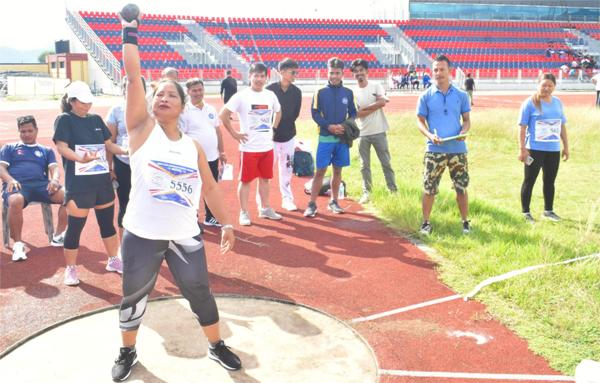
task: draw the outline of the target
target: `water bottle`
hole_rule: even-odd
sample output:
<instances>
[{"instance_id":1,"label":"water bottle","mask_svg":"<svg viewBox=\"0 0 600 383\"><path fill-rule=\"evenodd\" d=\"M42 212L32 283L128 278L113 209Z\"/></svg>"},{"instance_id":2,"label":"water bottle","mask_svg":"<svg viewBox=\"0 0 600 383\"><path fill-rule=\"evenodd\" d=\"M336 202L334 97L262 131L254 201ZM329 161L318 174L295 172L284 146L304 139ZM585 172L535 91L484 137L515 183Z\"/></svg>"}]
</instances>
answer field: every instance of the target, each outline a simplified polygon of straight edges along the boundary
<instances>
[{"instance_id":1,"label":"water bottle","mask_svg":"<svg viewBox=\"0 0 600 383\"><path fill-rule=\"evenodd\" d=\"M343 182L341 182L340 185L338 195L338 199L343 200L345 197L345 187Z\"/></svg>"}]
</instances>

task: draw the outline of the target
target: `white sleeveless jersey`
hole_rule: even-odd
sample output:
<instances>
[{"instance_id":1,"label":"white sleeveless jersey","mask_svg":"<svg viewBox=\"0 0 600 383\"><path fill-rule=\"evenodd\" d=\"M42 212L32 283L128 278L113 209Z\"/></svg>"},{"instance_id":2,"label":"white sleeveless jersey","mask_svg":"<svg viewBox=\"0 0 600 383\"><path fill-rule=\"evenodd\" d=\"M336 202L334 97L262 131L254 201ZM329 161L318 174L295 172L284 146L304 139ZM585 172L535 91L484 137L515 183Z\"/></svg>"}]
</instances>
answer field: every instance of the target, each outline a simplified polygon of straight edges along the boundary
<instances>
[{"instance_id":1,"label":"white sleeveless jersey","mask_svg":"<svg viewBox=\"0 0 600 383\"><path fill-rule=\"evenodd\" d=\"M130 157L131 173L131 188L130 197L123 223L125 229L142 238L158 240L179 240L194 237L200 233L199 227L197 223L197 213L200 195L201 181L198 166L198 152L193 140L185 135L177 141L170 141L160 126L156 125L144 144Z\"/></svg>"}]
</instances>

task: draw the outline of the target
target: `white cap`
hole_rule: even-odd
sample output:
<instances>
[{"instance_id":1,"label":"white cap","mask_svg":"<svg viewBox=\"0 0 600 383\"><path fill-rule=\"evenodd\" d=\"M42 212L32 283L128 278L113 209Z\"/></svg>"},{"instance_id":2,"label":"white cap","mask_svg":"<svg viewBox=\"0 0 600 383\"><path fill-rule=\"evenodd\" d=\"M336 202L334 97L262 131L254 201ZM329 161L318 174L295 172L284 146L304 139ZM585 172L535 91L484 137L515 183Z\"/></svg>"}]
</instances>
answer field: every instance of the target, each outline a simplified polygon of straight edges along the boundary
<instances>
[{"instance_id":1,"label":"white cap","mask_svg":"<svg viewBox=\"0 0 600 383\"><path fill-rule=\"evenodd\" d=\"M75 98L83 103L93 103L94 98L88 85L81 81L75 81L67 86L67 95L68 99Z\"/></svg>"}]
</instances>

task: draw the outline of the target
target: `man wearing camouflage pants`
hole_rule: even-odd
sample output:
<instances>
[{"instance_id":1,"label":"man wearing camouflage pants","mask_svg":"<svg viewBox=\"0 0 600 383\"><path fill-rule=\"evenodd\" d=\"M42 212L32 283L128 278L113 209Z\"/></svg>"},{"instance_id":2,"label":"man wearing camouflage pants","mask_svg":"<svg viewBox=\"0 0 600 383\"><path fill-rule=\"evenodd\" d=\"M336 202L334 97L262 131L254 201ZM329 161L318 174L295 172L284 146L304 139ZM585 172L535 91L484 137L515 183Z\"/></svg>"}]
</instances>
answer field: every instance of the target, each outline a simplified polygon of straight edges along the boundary
<instances>
[{"instance_id":1,"label":"man wearing camouflage pants","mask_svg":"<svg viewBox=\"0 0 600 383\"><path fill-rule=\"evenodd\" d=\"M422 202L423 222L419 231L426 236L432 233L432 226L429 219L441 177L447 166L456 192L456 197L462 221L462 229L464 234L468 234L472 230L468 218L468 199L467 188L469 180L465 138L470 128L470 101L468 95L463 91L452 85L450 81L450 62L446 56L440 55L433 62L434 85L420 95L417 107L417 121L420 132L428 139L424 162L424 190Z\"/></svg>"}]
</instances>

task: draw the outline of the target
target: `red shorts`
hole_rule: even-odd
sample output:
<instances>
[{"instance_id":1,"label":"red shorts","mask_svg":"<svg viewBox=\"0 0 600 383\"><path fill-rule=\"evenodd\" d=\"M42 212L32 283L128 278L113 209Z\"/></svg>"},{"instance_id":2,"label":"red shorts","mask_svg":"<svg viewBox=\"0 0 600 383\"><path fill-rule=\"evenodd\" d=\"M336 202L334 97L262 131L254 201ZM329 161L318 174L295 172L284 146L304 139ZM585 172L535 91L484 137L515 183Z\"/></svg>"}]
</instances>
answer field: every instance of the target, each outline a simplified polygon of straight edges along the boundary
<instances>
[{"instance_id":1,"label":"red shorts","mask_svg":"<svg viewBox=\"0 0 600 383\"><path fill-rule=\"evenodd\" d=\"M274 153L272 149L266 152L240 152L240 170L239 178L241 182L246 183L250 182L256 178L269 179L273 178L273 173Z\"/></svg>"}]
</instances>

